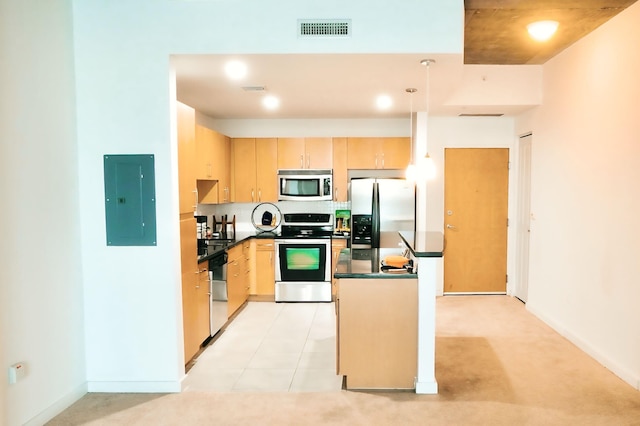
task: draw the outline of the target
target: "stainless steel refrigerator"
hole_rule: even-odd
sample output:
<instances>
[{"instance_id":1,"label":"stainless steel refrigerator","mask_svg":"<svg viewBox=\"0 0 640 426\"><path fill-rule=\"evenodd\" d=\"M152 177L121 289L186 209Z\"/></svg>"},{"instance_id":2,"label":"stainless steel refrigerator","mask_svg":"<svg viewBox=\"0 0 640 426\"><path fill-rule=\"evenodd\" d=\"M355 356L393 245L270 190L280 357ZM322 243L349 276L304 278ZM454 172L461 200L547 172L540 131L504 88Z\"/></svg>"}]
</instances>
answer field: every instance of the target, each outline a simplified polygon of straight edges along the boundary
<instances>
[{"instance_id":1,"label":"stainless steel refrigerator","mask_svg":"<svg viewBox=\"0 0 640 426\"><path fill-rule=\"evenodd\" d=\"M392 248L398 245L397 231L415 231L415 184L404 179L404 171L398 170L382 170L378 171L354 170L349 172L349 197L351 204L352 225L351 234L351 248Z\"/></svg>"}]
</instances>

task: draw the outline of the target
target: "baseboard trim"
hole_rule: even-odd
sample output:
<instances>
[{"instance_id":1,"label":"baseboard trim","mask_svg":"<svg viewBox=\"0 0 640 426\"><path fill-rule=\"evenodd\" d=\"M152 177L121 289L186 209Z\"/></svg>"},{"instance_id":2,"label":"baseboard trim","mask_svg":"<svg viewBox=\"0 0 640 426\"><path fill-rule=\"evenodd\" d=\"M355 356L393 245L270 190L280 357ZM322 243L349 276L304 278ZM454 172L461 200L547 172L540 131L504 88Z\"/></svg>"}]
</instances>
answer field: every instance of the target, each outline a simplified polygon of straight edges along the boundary
<instances>
[{"instance_id":1,"label":"baseboard trim","mask_svg":"<svg viewBox=\"0 0 640 426\"><path fill-rule=\"evenodd\" d=\"M108 382L93 381L88 383L88 392L93 393L177 393L181 392L181 381L155 382L122 382L120 381Z\"/></svg>"},{"instance_id":2,"label":"baseboard trim","mask_svg":"<svg viewBox=\"0 0 640 426\"><path fill-rule=\"evenodd\" d=\"M564 327L559 322L526 303L526 309L541 320L584 352L631 386L640 392L640 378L626 368L620 365L607 357L594 347Z\"/></svg>"},{"instance_id":3,"label":"baseboard trim","mask_svg":"<svg viewBox=\"0 0 640 426\"><path fill-rule=\"evenodd\" d=\"M436 381L432 381L434 382L416 382L415 385L415 393L418 394L438 394L438 385Z\"/></svg>"},{"instance_id":4,"label":"baseboard trim","mask_svg":"<svg viewBox=\"0 0 640 426\"><path fill-rule=\"evenodd\" d=\"M45 424L61 413L84 396L87 392L87 383L85 382L75 388L60 398L55 402L25 423L24 426L39 426Z\"/></svg>"}]
</instances>

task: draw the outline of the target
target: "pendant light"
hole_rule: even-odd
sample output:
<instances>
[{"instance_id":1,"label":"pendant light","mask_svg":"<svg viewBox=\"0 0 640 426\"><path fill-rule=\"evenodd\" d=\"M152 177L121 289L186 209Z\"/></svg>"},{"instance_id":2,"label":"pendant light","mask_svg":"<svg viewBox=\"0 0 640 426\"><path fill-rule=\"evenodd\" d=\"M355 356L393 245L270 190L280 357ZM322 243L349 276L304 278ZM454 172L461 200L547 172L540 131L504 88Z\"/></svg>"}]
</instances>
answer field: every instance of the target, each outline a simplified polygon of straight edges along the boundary
<instances>
[{"instance_id":1,"label":"pendant light","mask_svg":"<svg viewBox=\"0 0 640 426\"><path fill-rule=\"evenodd\" d=\"M415 88L407 88L405 91L410 94L410 151L411 155L410 158L410 162L406 170L406 179L410 181L415 181L417 177L417 169L414 163L413 158L414 147L413 128L413 94L418 90Z\"/></svg>"},{"instance_id":2,"label":"pendant light","mask_svg":"<svg viewBox=\"0 0 640 426\"><path fill-rule=\"evenodd\" d=\"M420 63L427 68L426 91L426 117L425 121L426 125L425 138L425 147L427 151L420 168L420 172L423 178L429 180L435 178L436 174L436 169L435 164L428 151L428 127L430 95L430 65L436 62L434 59L423 59Z\"/></svg>"}]
</instances>

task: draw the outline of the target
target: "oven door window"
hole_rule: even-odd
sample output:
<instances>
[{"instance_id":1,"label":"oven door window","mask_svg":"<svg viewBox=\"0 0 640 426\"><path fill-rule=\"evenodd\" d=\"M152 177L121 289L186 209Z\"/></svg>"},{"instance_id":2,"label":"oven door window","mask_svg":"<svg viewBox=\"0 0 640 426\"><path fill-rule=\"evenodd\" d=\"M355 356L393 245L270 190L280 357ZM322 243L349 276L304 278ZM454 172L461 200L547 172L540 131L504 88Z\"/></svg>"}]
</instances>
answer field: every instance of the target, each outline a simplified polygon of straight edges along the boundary
<instances>
[{"instance_id":1,"label":"oven door window","mask_svg":"<svg viewBox=\"0 0 640 426\"><path fill-rule=\"evenodd\" d=\"M327 259L327 252L326 245L322 244L280 244L278 250L281 281L326 281L325 272L325 267Z\"/></svg>"}]
</instances>

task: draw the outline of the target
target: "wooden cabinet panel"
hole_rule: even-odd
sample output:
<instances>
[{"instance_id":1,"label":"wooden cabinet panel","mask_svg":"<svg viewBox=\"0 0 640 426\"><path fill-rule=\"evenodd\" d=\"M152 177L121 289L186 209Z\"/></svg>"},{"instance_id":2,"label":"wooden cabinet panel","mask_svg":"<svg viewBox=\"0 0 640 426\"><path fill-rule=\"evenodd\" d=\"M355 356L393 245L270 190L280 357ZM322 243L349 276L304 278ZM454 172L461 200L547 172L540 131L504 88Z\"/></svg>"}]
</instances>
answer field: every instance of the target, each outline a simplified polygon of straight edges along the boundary
<instances>
[{"instance_id":1,"label":"wooden cabinet panel","mask_svg":"<svg viewBox=\"0 0 640 426\"><path fill-rule=\"evenodd\" d=\"M198 278L197 249L197 241L195 237L196 229L196 220L192 218L180 220L181 269L182 287L183 321L184 347L185 362L188 362L198 351L202 340L199 340L197 329L198 319L198 298L197 294Z\"/></svg>"},{"instance_id":2,"label":"wooden cabinet panel","mask_svg":"<svg viewBox=\"0 0 640 426\"><path fill-rule=\"evenodd\" d=\"M277 201L277 138L239 138L231 140L233 164L232 201L239 202L272 202Z\"/></svg>"},{"instance_id":3,"label":"wooden cabinet panel","mask_svg":"<svg viewBox=\"0 0 640 426\"><path fill-rule=\"evenodd\" d=\"M250 268L248 264L250 260L249 254L250 252L250 242L246 241L239 245L235 246L228 250L227 278L228 300L228 317L231 317L243 304L247 300L250 283Z\"/></svg>"},{"instance_id":4,"label":"wooden cabinet panel","mask_svg":"<svg viewBox=\"0 0 640 426\"><path fill-rule=\"evenodd\" d=\"M231 145L233 160L233 168L232 201L239 202L255 202L256 198L256 169L255 138L235 138L231 140Z\"/></svg>"},{"instance_id":5,"label":"wooden cabinet panel","mask_svg":"<svg viewBox=\"0 0 640 426\"><path fill-rule=\"evenodd\" d=\"M231 201L231 193L230 195L231 181L230 175L231 173L231 161L230 138L215 131L213 140L214 152L213 167L214 173L214 177L217 181L218 193L218 198L220 203L227 203Z\"/></svg>"},{"instance_id":6,"label":"wooden cabinet panel","mask_svg":"<svg viewBox=\"0 0 640 426\"><path fill-rule=\"evenodd\" d=\"M276 138L257 138L255 143L256 157L256 176L257 198L257 202L276 202L278 198L277 184L277 170L278 168L277 161L278 146Z\"/></svg>"},{"instance_id":7,"label":"wooden cabinet panel","mask_svg":"<svg viewBox=\"0 0 640 426\"><path fill-rule=\"evenodd\" d=\"M196 289L197 307L197 315L196 334L199 347L210 335L209 299L209 287L208 266L207 262L198 263L198 276Z\"/></svg>"},{"instance_id":8,"label":"wooden cabinet panel","mask_svg":"<svg viewBox=\"0 0 640 426\"><path fill-rule=\"evenodd\" d=\"M255 252L255 268L256 284L254 294L259 295L275 295L275 273L274 260L275 256L274 239L261 239L259 240L255 240L256 247Z\"/></svg>"},{"instance_id":9,"label":"wooden cabinet panel","mask_svg":"<svg viewBox=\"0 0 640 426\"><path fill-rule=\"evenodd\" d=\"M341 279L339 285L338 331L339 373L345 375L348 389L413 389L417 370L417 346L418 332L417 279Z\"/></svg>"},{"instance_id":10,"label":"wooden cabinet panel","mask_svg":"<svg viewBox=\"0 0 640 426\"><path fill-rule=\"evenodd\" d=\"M341 250L347 246L347 240L343 238L334 238L331 243L332 255L332 265L331 269L332 273L332 294L335 298L338 288L339 280L333 277L333 273L335 272Z\"/></svg>"},{"instance_id":11,"label":"wooden cabinet panel","mask_svg":"<svg viewBox=\"0 0 640 426\"><path fill-rule=\"evenodd\" d=\"M346 202L348 198L347 193L348 186L347 165L347 138L333 138L332 142L333 146L333 174L334 196L334 201L342 202Z\"/></svg>"},{"instance_id":12,"label":"wooden cabinet panel","mask_svg":"<svg viewBox=\"0 0 640 426\"><path fill-rule=\"evenodd\" d=\"M333 160L332 153L332 138L328 137L316 137L314 138L278 138L277 154L278 158L277 167L280 169L331 169Z\"/></svg>"},{"instance_id":13,"label":"wooden cabinet panel","mask_svg":"<svg viewBox=\"0 0 640 426\"><path fill-rule=\"evenodd\" d=\"M178 152L179 186L179 208L180 214L189 213L193 213L196 208L196 178L194 168L196 155L195 142L195 110L187 105L177 102L177 130Z\"/></svg>"},{"instance_id":14,"label":"wooden cabinet panel","mask_svg":"<svg viewBox=\"0 0 640 426\"><path fill-rule=\"evenodd\" d=\"M333 168L333 158L332 153L333 149L332 138L328 137L317 138L305 138L305 168L312 169L329 169Z\"/></svg>"},{"instance_id":15,"label":"wooden cabinet panel","mask_svg":"<svg viewBox=\"0 0 640 426\"><path fill-rule=\"evenodd\" d=\"M277 138L277 169L300 169L305 168L305 138Z\"/></svg>"},{"instance_id":16,"label":"wooden cabinet panel","mask_svg":"<svg viewBox=\"0 0 640 426\"><path fill-rule=\"evenodd\" d=\"M214 138L212 130L200 125L196 125L195 133L196 143L196 161L194 165L197 179L207 180L208 179L213 179L213 161L214 151L213 140Z\"/></svg>"},{"instance_id":17,"label":"wooden cabinet panel","mask_svg":"<svg viewBox=\"0 0 640 426\"><path fill-rule=\"evenodd\" d=\"M347 161L349 169L405 169L409 163L411 154L410 138L404 137L390 138L369 137L371 138L348 138L347 145Z\"/></svg>"}]
</instances>

